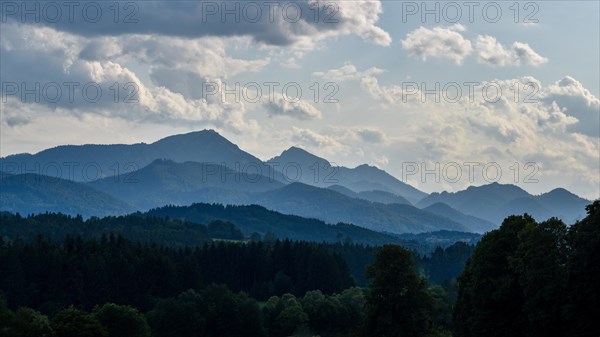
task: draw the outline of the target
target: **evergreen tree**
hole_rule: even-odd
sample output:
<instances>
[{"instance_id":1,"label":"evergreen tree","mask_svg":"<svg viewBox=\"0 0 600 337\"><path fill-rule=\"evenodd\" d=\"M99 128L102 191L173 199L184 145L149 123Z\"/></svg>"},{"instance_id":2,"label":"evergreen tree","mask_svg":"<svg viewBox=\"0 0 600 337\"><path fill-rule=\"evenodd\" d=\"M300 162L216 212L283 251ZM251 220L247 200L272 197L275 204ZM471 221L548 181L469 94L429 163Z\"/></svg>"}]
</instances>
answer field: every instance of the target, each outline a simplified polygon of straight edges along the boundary
<instances>
[{"instance_id":1,"label":"evergreen tree","mask_svg":"<svg viewBox=\"0 0 600 337\"><path fill-rule=\"evenodd\" d=\"M398 337L415 337L426 336L432 332L432 320L431 313L433 309L433 300L427 290L427 282L416 274L412 256L410 252L398 246L386 245L377 251L374 264L368 267L367 275L372 281L367 298L366 313L366 318L363 330L363 336Z\"/></svg>"},{"instance_id":2,"label":"evergreen tree","mask_svg":"<svg viewBox=\"0 0 600 337\"><path fill-rule=\"evenodd\" d=\"M61 311L52 319L51 324L53 330L54 330L56 337L109 337L105 327L92 315L75 308L72 306Z\"/></svg>"}]
</instances>

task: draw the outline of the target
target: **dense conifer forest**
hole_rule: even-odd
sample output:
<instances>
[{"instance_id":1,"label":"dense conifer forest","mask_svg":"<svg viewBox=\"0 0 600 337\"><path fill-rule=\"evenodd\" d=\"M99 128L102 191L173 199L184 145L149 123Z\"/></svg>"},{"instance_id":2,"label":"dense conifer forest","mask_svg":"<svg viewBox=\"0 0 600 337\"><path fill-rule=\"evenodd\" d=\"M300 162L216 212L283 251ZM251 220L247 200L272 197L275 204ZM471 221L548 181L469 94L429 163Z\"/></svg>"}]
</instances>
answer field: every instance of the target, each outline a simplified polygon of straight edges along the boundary
<instances>
[{"instance_id":1,"label":"dense conifer forest","mask_svg":"<svg viewBox=\"0 0 600 337\"><path fill-rule=\"evenodd\" d=\"M0 242L0 335L5 336L289 336L592 336L598 333L594 321L600 317L598 287L600 280L600 200L587 207L588 217L570 226L557 219L538 222L528 215L507 217L499 229L486 233L476 246L460 242L424 256L398 245L366 246L347 243L325 243L282 240L271 237L248 239L230 222L216 221L203 225L155 217L123 217L117 234L107 233L107 219L93 218L60 239L66 222L83 220L58 214L47 214L25 217L3 213L3 235ZM151 229L156 225L186 228L187 237L164 232L165 238L160 244L160 235ZM19 226L33 222L40 227L36 230L18 231ZM8 221L13 229L12 236L5 225ZM500 327L512 325L510 332Z\"/></svg>"}]
</instances>

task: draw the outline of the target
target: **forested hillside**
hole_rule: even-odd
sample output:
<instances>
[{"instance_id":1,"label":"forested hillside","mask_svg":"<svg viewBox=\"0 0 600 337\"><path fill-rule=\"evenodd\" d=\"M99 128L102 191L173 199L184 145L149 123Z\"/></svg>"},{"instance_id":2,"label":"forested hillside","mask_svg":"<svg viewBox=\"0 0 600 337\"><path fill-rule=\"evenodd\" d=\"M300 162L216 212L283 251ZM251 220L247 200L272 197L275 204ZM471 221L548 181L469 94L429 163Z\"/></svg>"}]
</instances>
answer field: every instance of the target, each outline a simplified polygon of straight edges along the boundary
<instances>
[{"instance_id":1,"label":"forested hillside","mask_svg":"<svg viewBox=\"0 0 600 337\"><path fill-rule=\"evenodd\" d=\"M597 336L600 332L597 322L600 315L600 221L600 200L586 207L589 216L569 227L560 220L554 218L538 223L529 215L507 217L500 228L485 235L478 244L459 281L459 291L454 313L454 337L496 336ZM505 329L509 324L512 329Z\"/></svg>"},{"instance_id":2,"label":"forested hillside","mask_svg":"<svg viewBox=\"0 0 600 337\"><path fill-rule=\"evenodd\" d=\"M396 245L366 246L353 244L296 242L268 237L240 240L242 234L232 222L218 220L202 225L181 220L135 215L119 218L93 218L87 221L62 215L50 214L26 217L3 213L2 218L12 221L13 229L28 229L22 239L14 232L5 232L0 242L0 332L5 336L97 337L138 336L142 337L237 336L412 336L421 337L444 336L464 337L487 336L595 336L598 312L600 272L597 262L600 257L600 200L587 207L588 217L570 226L555 218L537 222L527 214L507 217L501 227L486 234L476 246L459 242L424 256ZM176 234L160 230L173 238L170 245L161 244L151 229L156 227L192 228L201 240L196 243L182 244ZM118 234L99 234L120 223L124 227L131 223L131 233L115 226ZM138 236L138 242L123 238L122 233ZM59 236L78 229L80 234ZM62 229L60 222L70 224ZM509 323L512 330L503 329Z\"/></svg>"},{"instance_id":3,"label":"forested hillside","mask_svg":"<svg viewBox=\"0 0 600 337\"><path fill-rule=\"evenodd\" d=\"M0 325L5 336L105 336L165 336L178 337L201 336L282 336L319 334L323 336L347 336L368 331L373 324L382 325L372 317L386 305L367 289L357 288L341 255L333 251L341 247L285 241L241 243L215 242L194 249L135 244L121 237L109 236L96 240L84 240L78 237L68 237L59 244L40 238L28 243L22 241L0 242L0 269L10 272L0 275ZM403 323L418 319L415 323L424 332L447 331L450 323L449 298L444 288L429 285L417 272L410 252L398 246L387 245L374 251L356 247L349 249L374 252L373 265L367 274L375 290L382 281L391 286L395 277L412 279L414 283L404 285L409 293L424 301L418 304L422 315L417 318L405 312L394 312L403 316ZM393 258L400 267L401 275L379 275L389 261L381 255L390 250L401 253ZM403 293L403 289L394 287L391 291Z\"/></svg>"}]
</instances>

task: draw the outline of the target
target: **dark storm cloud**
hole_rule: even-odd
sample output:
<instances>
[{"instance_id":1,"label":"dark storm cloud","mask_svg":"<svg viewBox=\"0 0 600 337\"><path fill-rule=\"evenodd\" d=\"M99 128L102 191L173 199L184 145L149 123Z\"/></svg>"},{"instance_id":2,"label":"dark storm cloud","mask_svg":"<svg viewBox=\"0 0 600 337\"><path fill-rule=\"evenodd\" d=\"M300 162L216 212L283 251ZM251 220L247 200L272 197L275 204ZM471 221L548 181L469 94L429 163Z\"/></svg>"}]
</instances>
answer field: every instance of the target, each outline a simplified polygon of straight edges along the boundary
<instances>
[{"instance_id":1,"label":"dark storm cloud","mask_svg":"<svg viewBox=\"0 0 600 337\"><path fill-rule=\"evenodd\" d=\"M127 34L151 34L191 38L210 36L228 37L235 36L250 36L256 41L270 45L283 46L295 43L299 38L330 31L343 30L354 30L364 37L375 40L376 43L385 44L389 37L384 31L374 25L380 11L380 5L377 1L373 4L348 5L343 2L321 2L316 5L308 1L216 1L201 0L197 1L141 1L131 2L83 1L2 1L0 19L3 23L12 22L43 25L82 36L117 36Z\"/></svg>"}]
</instances>

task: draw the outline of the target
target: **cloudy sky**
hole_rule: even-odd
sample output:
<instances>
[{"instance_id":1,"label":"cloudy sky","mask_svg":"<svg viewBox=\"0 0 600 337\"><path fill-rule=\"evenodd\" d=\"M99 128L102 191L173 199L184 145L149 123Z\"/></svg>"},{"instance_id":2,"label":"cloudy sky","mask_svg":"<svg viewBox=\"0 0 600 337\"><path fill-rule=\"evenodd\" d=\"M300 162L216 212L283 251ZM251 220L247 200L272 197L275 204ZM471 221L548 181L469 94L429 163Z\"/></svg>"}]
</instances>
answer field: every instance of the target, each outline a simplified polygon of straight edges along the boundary
<instances>
[{"instance_id":1,"label":"cloudy sky","mask_svg":"<svg viewBox=\"0 0 600 337\"><path fill-rule=\"evenodd\" d=\"M245 150L267 160L294 144L340 165L353 167L363 163L375 165L425 191L457 190L493 181L516 184L536 195L561 186L587 198L600 198L600 14L599 1L505 2L426 2L374 1L329 1L303 0L289 2L237 1L55 2L2 2L0 10L1 132L1 155L36 151L62 144L151 142L172 134L212 127Z\"/></svg>"}]
</instances>

